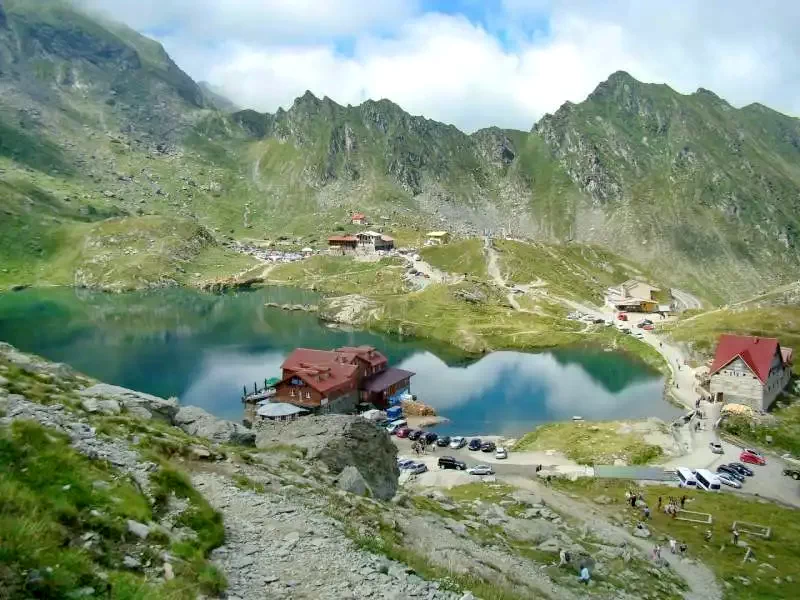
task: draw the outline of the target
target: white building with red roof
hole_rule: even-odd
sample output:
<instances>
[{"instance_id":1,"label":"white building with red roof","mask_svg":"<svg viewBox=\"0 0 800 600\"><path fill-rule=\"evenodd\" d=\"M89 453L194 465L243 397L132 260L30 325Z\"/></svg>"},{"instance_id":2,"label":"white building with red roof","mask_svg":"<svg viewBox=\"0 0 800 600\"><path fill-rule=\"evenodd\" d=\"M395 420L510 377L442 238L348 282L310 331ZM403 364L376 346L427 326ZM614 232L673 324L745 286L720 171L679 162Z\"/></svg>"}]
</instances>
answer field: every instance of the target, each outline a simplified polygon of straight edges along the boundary
<instances>
[{"instance_id":1,"label":"white building with red roof","mask_svg":"<svg viewBox=\"0 0 800 600\"><path fill-rule=\"evenodd\" d=\"M745 404L757 411L766 411L789 382L791 377L792 349L781 347L778 339L724 334L719 339L714 359L709 372L711 393L715 400L727 403Z\"/></svg>"}]
</instances>

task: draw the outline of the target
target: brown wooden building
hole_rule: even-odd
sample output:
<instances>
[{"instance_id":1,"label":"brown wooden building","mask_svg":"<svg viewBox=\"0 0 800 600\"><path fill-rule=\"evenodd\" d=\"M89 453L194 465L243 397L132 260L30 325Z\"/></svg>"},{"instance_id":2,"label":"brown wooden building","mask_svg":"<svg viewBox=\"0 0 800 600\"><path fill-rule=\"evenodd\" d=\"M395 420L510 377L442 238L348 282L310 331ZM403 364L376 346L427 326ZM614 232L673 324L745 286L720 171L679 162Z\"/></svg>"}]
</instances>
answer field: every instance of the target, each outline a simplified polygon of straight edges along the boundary
<instances>
[{"instance_id":1,"label":"brown wooden building","mask_svg":"<svg viewBox=\"0 0 800 600\"><path fill-rule=\"evenodd\" d=\"M275 402L284 402L307 409L315 413L343 413L354 412L358 402L370 402L379 408L386 408L402 394L410 389L411 372L388 367L388 359L373 347L367 346L344 347L331 351L299 348L292 352L282 364L282 379L276 386Z\"/></svg>"}]
</instances>

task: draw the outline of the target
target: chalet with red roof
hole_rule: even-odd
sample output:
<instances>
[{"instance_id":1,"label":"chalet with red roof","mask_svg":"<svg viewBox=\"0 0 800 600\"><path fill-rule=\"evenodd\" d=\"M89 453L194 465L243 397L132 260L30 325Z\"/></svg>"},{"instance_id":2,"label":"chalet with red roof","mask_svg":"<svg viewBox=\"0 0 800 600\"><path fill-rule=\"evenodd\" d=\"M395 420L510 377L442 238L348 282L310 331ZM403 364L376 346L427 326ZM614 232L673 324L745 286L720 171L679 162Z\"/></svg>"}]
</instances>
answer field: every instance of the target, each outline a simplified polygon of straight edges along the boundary
<instances>
[{"instance_id":1,"label":"chalet with red roof","mask_svg":"<svg viewBox=\"0 0 800 600\"><path fill-rule=\"evenodd\" d=\"M366 346L340 348L330 351L300 348L293 351L282 364L282 378L275 388L274 402L291 404L317 414L355 412L358 402L368 402L379 408L384 408L399 401L399 396L409 391L412 372L388 367L388 359L373 347Z\"/></svg>"},{"instance_id":2,"label":"chalet with red roof","mask_svg":"<svg viewBox=\"0 0 800 600\"><path fill-rule=\"evenodd\" d=\"M713 362L710 369L710 390L715 400L727 403L745 404L757 411L766 411L790 380L793 355L792 349L781 347L778 339L725 334L720 337Z\"/></svg>"},{"instance_id":3,"label":"chalet with red roof","mask_svg":"<svg viewBox=\"0 0 800 600\"><path fill-rule=\"evenodd\" d=\"M352 214L351 223L355 225L367 225L367 220L366 215L363 213L357 212Z\"/></svg>"}]
</instances>

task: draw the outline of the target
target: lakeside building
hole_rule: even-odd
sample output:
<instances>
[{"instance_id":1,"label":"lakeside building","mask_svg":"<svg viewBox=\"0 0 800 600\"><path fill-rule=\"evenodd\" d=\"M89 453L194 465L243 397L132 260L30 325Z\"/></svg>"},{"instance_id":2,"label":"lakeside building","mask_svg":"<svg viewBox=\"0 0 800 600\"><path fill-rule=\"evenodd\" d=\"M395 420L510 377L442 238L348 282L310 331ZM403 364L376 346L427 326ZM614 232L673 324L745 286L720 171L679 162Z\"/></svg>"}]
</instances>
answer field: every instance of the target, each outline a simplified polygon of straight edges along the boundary
<instances>
[{"instance_id":1,"label":"lakeside building","mask_svg":"<svg viewBox=\"0 0 800 600\"><path fill-rule=\"evenodd\" d=\"M354 254L358 245L358 240L357 236L347 235L345 236L332 236L328 238L328 245L329 253L333 255L341 255Z\"/></svg>"},{"instance_id":2,"label":"lakeside building","mask_svg":"<svg viewBox=\"0 0 800 600\"><path fill-rule=\"evenodd\" d=\"M782 347L777 339L725 334L720 336L713 361L709 371L709 389L714 400L728 404L732 403L746 405L757 411L766 411L785 388L791 377L791 365L793 358L793 349Z\"/></svg>"},{"instance_id":3,"label":"lakeside building","mask_svg":"<svg viewBox=\"0 0 800 600\"><path fill-rule=\"evenodd\" d=\"M656 296L660 289L643 281L630 279L617 286L608 288L606 295L606 304L619 311L638 312L644 313L669 312L670 306L660 305Z\"/></svg>"},{"instance_id":4,"label":"lakeside building","mask_svg":"<svg viewBox=\"0 0 800 600\"><path fill-rule=\"evenodd\" d=\"M445 231L436 231L427 233L426 238L426 243L429 245L442 245L447 244L450 240L450 236L449 232Z\"/></svg>"},{"instance_id":5,"label":"lakeside building","mask_svg":"<svg viewBox=\"0 0 800 600\"><path fill-rule=\"evenodd\" d=\"M356 234L357 242L357 249L369 253L381 250L387 251L394 248L394 238L372 231L367 231Z\"/></svg>"},{"instance_id":6,"label":"lakeside building","mask_svg":"<svg viewBox=\"0 0 800 600\"><path fill-rule=\"evenodd\" d=\"M341 347L331 351L301 348L294 350L281 365L282 377L275 387L275 395L269 402L288 404L305 410L312 414L349 413L355 412L358 403L369 403L381 410L399 403L402 396L410 392L410 380L414 373L400 369L389 367L387 358L371 346Z\"/></svg>"}]
</instances>

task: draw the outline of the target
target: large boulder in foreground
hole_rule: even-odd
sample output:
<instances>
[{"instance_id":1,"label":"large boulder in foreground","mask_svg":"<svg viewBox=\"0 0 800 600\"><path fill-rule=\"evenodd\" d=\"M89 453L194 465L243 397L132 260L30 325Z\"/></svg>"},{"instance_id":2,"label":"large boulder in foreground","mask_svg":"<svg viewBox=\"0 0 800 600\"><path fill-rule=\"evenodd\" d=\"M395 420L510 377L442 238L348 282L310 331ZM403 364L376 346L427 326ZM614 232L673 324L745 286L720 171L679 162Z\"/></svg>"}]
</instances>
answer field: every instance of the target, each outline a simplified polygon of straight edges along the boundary
<instances>
[{"instance_id":1,"label":"large boulder in foreground","mask_svg":"<svg viewBox=\"0 0 800 600\"><path fill-rule=\"evenodd\" d=\"M179 409L178 401L173 398L167 400L151 395L121 387L103 383L99 383L80 391L83 409L89 412L100 412L106 414L114 414L119 412L113 409L115 404L122 407L130 414L138 418L147 419L158 419L172 425L173 420Z\"/></svg>"},{"instance_id":2,"label":"large boulder in foreground","mask_svg":"<svg viewBox=\"0 0 800 600\"><path fill-rule=\"evenodd\" d=\"M182 406L172 420L174 424L188 434L206 438L214 442L235 444L246 446L254 446L256 437L254 432L240 424L215 417L203 409L193 406Z\"/></svg>"},{"instance_id":3,"label":"large boulder in foreground","mask_svg":"<svg viewBox=\"0 0 800 600\"><path fill-rule=\"evenodd\" d=\"M256 445L263 449L275 444L289 444L307 449L307 459L317 460L325 464L331 472L338 475L350 467L354 467L363 478L375 498L389 500L395 495L398 485L397 450L386 431L358 416L328 415L329 416L306 417L286 422L267 422L259 425ZM343 480L349 484L355 474L349 470Z\"/></svg>"}]
</instances>

